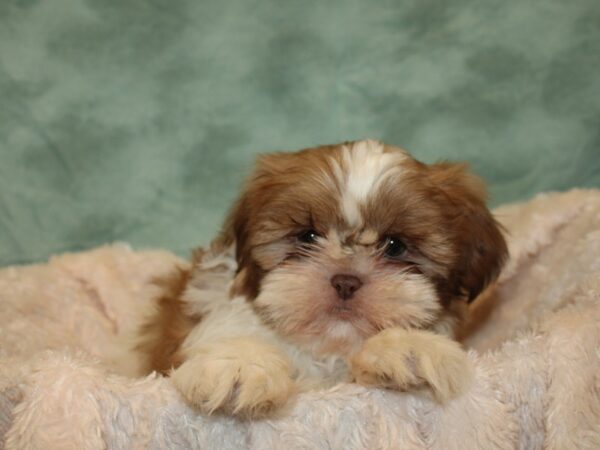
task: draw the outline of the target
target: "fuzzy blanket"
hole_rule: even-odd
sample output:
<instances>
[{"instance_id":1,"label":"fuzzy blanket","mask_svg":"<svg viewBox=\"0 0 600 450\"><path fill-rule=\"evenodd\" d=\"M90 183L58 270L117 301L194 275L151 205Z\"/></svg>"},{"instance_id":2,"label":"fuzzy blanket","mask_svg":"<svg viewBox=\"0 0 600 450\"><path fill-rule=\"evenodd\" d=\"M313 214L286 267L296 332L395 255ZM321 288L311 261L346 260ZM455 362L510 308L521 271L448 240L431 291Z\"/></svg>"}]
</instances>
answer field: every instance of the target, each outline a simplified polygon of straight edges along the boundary
<instances>
[{"instance_id":1,"label":"fuzzy blanket","mask_svg":"<svg viewBox=\"0 0 600 450\"><path fill-rule=\"evenodd\" d=\"M443 406L413 394L396 393L349 384L301 395L285 418L245 423L227 417L203 417L185 405L167 379L154 375L139 379L124 376L135 359L124 350L122 340L136 324L136 318L150 295L149 279L183 262L167 252L135 252L123 245L110 246L83 253L58 256L43 265L7 268L0 271L0 440L7 449L244 449L570 449L600 449L600 191L574 190L566 193L541 195L526 203L499 207L495 213L508 230L511 258L497 283L474 304L464 340L476 368L475 382L465 395Z\"/></svg>"}]
</instances>

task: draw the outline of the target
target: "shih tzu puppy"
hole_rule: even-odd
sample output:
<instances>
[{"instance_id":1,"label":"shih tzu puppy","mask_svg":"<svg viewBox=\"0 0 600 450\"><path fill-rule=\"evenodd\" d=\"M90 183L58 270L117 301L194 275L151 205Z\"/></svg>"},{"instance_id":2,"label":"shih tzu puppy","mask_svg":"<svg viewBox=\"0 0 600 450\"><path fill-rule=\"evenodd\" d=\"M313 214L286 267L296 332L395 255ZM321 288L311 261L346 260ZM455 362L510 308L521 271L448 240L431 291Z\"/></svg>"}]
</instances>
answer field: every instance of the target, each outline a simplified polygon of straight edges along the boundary
<instances>
[{"instance_id":1,"label":"shih tzu puppy","mask_svg":"<svg viewBox=\"0 0 600 450\"><path fill-rule=\"evenodd\" d=\"M218 412L256 418L282 406L298 391L352 380L367 386L428 392L442 402L459 395L468 385L472 374L468 357L452 336L467 306L497 275L507 256L507 248L499 227L485 205L483 182L467 172L464 165L445 163L426 165L412 158L406 151L374 141L365 140L302 150L295 153L278 153L261 156L237 203L233 207L221 233L208 250L197 250L191 263L163 282L154 312L140 331L138 348L144 356L147 368L168 374L187 402L207 413Z\"/></svg>"}]
</instances>

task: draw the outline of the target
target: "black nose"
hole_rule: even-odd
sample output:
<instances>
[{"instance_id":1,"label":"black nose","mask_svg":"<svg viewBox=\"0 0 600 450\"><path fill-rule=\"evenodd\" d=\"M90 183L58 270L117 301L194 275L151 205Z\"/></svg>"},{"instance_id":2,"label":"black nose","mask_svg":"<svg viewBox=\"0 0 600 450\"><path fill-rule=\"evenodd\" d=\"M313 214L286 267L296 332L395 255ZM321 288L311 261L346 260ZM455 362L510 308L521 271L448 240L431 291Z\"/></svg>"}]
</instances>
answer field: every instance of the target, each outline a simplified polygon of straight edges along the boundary
<instances>
[{"instance_id":1,"label":"black nose","mask_svg":"<svg viewBox=\"0 0 600 450\"><path fill-rule=\"evenodd\" d=\"M337 292L339 297L343 300L347 300L351 298L356 291L361 287L363 283L358 277L351 275L341 274L337 274L331 278L331 285L335 288Z\"/></svg>"}]
</instances>

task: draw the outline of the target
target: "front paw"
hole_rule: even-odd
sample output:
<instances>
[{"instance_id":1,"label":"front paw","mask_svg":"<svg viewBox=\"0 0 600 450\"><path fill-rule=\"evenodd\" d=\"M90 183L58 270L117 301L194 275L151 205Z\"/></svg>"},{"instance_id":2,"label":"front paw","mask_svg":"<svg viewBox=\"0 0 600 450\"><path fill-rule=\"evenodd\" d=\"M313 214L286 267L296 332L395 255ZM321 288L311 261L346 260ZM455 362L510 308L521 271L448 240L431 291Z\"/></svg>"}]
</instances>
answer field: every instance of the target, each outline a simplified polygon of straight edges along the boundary
<instances>
[{"instance_id":1,"label":"front paw","mask_svg":"<svg viewBox=\"0 0 600 450\"><path fill-rule=\"evenodd\" d=\"M357 382L363 385L381 387L405 391L425 387L430 388L438 401L443 402L458 396L466 390L471 383L473 370L468 356L458 343L446 337L425 331L390 328L381 332L367 340L360 351L350 359L350 367L352 374Z\"/></svg>"},{"instance_id":2,"label":"front paw","mask_svg":"<svg viewBox=\"0 0 600 450\"><path fill-rule=\"evenodd\" d=\"M243 417L262 417L282 406L293 393L294 387L289 363L275 348L262 342L251 339L240 338L221 341L205 345L173 372L171 377L174 384L189 403L208 414L218 411Z\"/></svg>"}]
</instances>

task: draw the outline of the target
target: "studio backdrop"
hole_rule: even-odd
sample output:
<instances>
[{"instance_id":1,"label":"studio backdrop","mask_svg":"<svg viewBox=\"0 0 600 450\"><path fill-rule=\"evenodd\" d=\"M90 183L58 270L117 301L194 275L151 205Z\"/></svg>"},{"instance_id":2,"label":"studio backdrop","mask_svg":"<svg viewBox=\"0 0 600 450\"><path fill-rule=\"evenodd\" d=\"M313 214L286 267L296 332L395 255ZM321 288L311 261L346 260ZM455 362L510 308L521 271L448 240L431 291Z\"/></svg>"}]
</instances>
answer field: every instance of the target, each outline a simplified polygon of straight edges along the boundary
<instances>
[{"instance_id":1,"label":"studio backdrop","mask_svg":"<svg viewBox=\"0 0 600 450\"><path fill-rule=\"evenodd\" d=\"M257 153L297 148L371 137L406 148L426 163L441 159L464 160L489 183L492 205L526 199L541 191L600 185L600 2L596 0L438 0L355 1L151 0L4 0L0 2L0 265L40 261L59 251L84 249L115 240L129 242L137 248L162 247L184 254L193 246L207 243L215 232Z\"/></svg>"}]
</instances>

